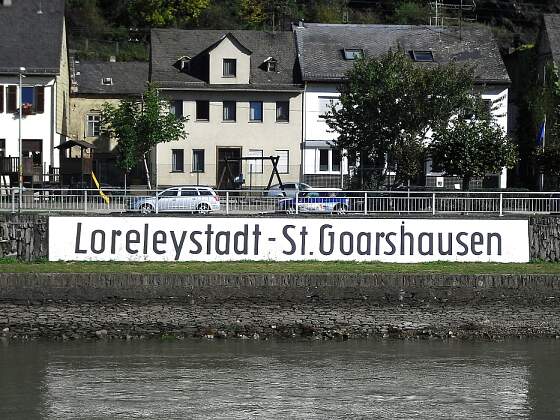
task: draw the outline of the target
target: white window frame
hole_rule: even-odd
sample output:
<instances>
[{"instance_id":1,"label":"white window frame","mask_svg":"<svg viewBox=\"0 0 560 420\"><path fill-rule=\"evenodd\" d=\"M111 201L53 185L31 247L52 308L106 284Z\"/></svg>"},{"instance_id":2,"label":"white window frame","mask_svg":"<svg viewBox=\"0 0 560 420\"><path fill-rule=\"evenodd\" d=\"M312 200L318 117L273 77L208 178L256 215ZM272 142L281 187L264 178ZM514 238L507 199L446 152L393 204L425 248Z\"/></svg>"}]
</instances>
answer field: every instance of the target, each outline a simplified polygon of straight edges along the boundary
<instances>
[{"instance_id":1,"label":"white window frame","mask_svg":"<svg viewBox=\"0 0 560 420\"><path fill-rule=\"evenodd\" d=\"M277 165L278 173L281 174L289 174L289 150L283 149L279 149L281 150L275 150L275 154L280 157L280 158ZM282 155L286 156L284 157L286 158L282 159ZM284 162L285 159L285 164Z\"/></svg>"},{"instance_id":2,"label":"white window frame","mask_svg":"<svg viewBox=\"0 0 560 420\"><path fill-rule=\"evenodd\" d=\"M86 124L85 137L99 137L101 133L101 118L100 114L86 114ZM90 129L91 126L91 131Z\"/></svg>"},{"instance_id":3,"label":"white window frame","mask_svg":"<svg viewBox=\"0 0 560 420\"><path fill-rule=\"evenodd\" d=\"M248 160L248 171L249 173L258 174L262 174L263 172L263 160ZM251 157L257 157L262 158L263 156L263 150L261 149L249 149L248 156Z\"/></svg>"}]
</instances>

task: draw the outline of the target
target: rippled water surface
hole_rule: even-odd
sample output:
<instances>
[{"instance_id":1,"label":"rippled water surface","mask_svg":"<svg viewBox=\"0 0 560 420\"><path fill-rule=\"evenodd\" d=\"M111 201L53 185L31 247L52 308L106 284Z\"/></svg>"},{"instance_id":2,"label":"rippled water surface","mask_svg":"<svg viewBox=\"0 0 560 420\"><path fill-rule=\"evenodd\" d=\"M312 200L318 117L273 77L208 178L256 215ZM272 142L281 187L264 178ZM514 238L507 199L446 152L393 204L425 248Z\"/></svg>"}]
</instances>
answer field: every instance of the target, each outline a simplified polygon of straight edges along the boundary
<instances>
[{"instance_id":1,"label":"rippled water surface","mask_svg":"<svg viewBox=\"0 0 560 420\"><path fill-rule=\"evenodd\" d=\"M469 419L560 418L560 341L526 341L499 343L421 342L385 341L308 342L278 341L261 342L231 341L51 343L0 344L0 419L105 419L128 418L167 419L215 419L282 418L321 419L333 418L418 419L447 418Z\"/></svg>"}]
</instances>

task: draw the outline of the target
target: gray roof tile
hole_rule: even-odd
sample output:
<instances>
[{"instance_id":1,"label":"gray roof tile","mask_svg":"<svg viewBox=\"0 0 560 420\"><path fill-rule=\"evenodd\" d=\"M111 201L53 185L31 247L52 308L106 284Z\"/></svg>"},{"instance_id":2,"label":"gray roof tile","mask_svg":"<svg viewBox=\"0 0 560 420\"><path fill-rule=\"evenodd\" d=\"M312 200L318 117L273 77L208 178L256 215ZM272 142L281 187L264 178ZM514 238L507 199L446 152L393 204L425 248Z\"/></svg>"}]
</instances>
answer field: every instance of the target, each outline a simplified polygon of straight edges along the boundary
<instances>
[{"instance_id":1,"label":"gray roof tile","mask_svg":"<svg viewBox=\"0 0 560 420\"><path fill-rule=\"evenodd\" d=\"M353 65L353 61L344 59L342 52L344 48L362 48L366 56L377 57L392 49L400 48L405 51L416 50L432 50L435 63L464 63L475 67L475 78L480 82L509 83L510 80L496 43L489 28L481 26L463 27L461 40L457 29L450 28L440 29L427 26L390 25L325 24L305 23L303 27L294 26L303 81L337 81L343 78Z\"/></svg>"},{"instance_id":2,"label":"gray roof tile","mask_svg":"<svg viewBox=\"0 0 560 420\"><path fill-rule=\"evenodd\" d=\"M81 61L75 64L77 88L77 92L73 92L73 96L79 96L82 94L89 94L106 96L135 95L139 95L145 90L149 75L149 62L93 62ZM102 78L112 78L113 84L109 85L102 84Z\"/></svg>"},{"instance_id":3,"label":"gray roof tile","mask_svg":"<svg viewBox=\"0 0 560 420\"><path fill-rule=\"evenodd\" d=\"M18 73L20 67L26 67L26 73L45 74L53 75L59 73L63 34L64 10L64 0L50 0L42 2L42 13L38 14L39 4L37 0L14 0L11 6L0 6L0 73L9 74Z\"/></svg>"},{"instance_id":4,"label":"gray roof tile","mask_svg":"<svg viewBox=\"0 0 560 420\"><path fill-rule=\"evenodd\" d=\"M296 66L296 52L294 36L292 32L270 32L242 30L189 30L167 29L154 29L151 33L151 80L163 88L186 88L257 89L269 90L273 89L286 90L298 88L298 74ZM205 82L202 77L179 71L174 65L180 57L187 56L193 59L203 54L227 34L233 35L237 41L251 52L251 62L250 85L225 85L221 86L211 85ZM277 59L277 72L267 72L259 67L269 56Z\"/></svg>"}]
</instances>

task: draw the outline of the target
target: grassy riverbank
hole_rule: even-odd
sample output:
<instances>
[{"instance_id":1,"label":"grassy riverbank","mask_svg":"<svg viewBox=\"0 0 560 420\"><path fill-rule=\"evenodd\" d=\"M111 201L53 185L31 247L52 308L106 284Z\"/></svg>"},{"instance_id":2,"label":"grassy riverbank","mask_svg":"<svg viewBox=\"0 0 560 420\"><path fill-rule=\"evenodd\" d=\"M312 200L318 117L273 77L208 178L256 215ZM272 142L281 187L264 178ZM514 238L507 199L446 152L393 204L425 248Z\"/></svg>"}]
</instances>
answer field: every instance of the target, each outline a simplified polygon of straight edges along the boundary
<instances>
[{"instance_id":1,"label":"grassy riverbank","mask_svg":"<svg viewBox=\"0 0 560 420\"><path fill-rule=\"evenodd\" d=\"M142 262L134 263L112 262L21 262L11 259L0 259L0 272L9 273L35 272L40 273L167 273L320 273L412 273L485 274L560 274L560 263L527 263L519 264L438 262L415 264L337 262L320 262L316 261L294 262L256 262L252 261L207 263L203 262Z\"/></svg>"}]
</instances>

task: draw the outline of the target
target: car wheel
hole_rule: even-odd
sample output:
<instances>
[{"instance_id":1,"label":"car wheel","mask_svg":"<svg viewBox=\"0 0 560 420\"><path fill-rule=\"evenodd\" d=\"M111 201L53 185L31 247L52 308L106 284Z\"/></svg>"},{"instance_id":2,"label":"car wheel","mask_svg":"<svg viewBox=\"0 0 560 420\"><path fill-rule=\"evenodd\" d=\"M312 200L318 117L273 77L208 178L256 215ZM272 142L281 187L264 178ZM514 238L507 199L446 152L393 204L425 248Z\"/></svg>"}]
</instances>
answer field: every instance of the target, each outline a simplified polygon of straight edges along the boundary
<instances>
[{"instance_id":1,"label":"car wheel","mask_svg":"<svg viewBox=\"0 0 560 420\"><path fill-rule=\"evenodd\" d=\"M286 209L286 213L289 214L295 214L296 210L295 212L295 208L296 207L290 206Z\"/></svg>"},{"instance_id":2,"label":"car wheel","mask_svg":"<svg viewBox=\"0 0 560 420\"><path fill-rule=\"evenodd\" d=\"M210 213L211 209L209 205L206 203L202 203L198 205L197 209L200 214L206 214Z\"/></svg>"},{"instance_id":3,"label":"car wheel","mask_svg":"<svg viewBox=\"0 0 560 420\"><path fill-rule=\"evenodd\" d=\"M148 214L153 212L154 210L153 206L149 204L142 204L140 207L140 212L143 214Z\"/></svg>"},{"instance_id":4,"label":"car wheel","mask_svg":"<svg viewBox=\"0 0 560 420\"><path fill-rule=\"evenodd\" d=\"M338 205L334 207L333 213L340 214L345 214L347 211L347 206L343 204L342 205Z\"/></svg>"}]
</instances>

